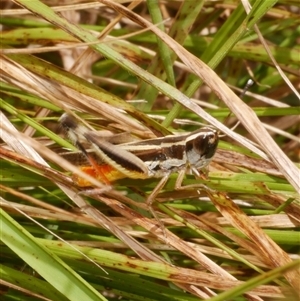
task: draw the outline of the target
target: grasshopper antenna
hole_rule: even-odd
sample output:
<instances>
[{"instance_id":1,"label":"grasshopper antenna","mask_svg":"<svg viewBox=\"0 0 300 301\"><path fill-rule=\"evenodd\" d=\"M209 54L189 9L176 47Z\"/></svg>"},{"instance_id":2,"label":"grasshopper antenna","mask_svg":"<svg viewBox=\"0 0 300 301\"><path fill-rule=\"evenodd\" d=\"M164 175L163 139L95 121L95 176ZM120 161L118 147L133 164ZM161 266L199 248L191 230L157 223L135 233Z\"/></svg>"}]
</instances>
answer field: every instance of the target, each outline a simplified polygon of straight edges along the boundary
<instances>
[{"instance_id":1,"label":"grasshopper antenna","mask_svg":"<svg viewBox=\"0 0 300 301\"><path fill-rule=\"evenodd\" d=\"M245 86L239 96L242 99L246 94L249 89L254 83L254 82L250 77L247 82ZM240 123L240 121L239 121L230 129L233 131L237 128ZM231 113L227 116L227 120L230 117ZM225 135L220 135L220 137L225 137Z\"/></svg>"}]
</instances>

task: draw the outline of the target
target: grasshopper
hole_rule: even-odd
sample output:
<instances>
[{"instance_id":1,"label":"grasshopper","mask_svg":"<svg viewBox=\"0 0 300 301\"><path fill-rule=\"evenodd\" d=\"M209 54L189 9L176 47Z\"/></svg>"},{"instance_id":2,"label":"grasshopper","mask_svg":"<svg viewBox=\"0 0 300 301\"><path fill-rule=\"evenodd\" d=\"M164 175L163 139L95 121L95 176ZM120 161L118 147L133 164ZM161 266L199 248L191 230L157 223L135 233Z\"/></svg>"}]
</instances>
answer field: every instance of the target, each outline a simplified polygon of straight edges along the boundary
<instances>
[{"instance_id":1,"label":"grasshopper","mask_svg":"<svg viewBox=\"0 0 300 301\"><path fill-rule=\"evenodd\" d=\"M210 127L203 127L191 133L183 135L171 135L165 137L125 143L117 145L113 144L107 140L99 137L98 133L88 129L82 125L78 123L76 119L67 114L63 114L59 121L61 125L74 145L81 151L85 162L80 169L94 177L103 183L108 184L122 178L140 179L157 178L161 178L160 182L148 197L147 202L148 207L151 208L153 202L158 193L162 190L168 179L171 173L179 173L175 185L175 190L182 189L181 185L185 174L193 174L199 177L200 173L199 171L208 165L212 159L216 151L218 145L219 137L218 131ZM91 186L89 182L83 179L79 178L75 175L73 178L77 185L83 187ZM87 143L91 146L91 151L86 148L82 143ZM154 211L150 209L154 215Z\"/></svg>"}]
</instances>

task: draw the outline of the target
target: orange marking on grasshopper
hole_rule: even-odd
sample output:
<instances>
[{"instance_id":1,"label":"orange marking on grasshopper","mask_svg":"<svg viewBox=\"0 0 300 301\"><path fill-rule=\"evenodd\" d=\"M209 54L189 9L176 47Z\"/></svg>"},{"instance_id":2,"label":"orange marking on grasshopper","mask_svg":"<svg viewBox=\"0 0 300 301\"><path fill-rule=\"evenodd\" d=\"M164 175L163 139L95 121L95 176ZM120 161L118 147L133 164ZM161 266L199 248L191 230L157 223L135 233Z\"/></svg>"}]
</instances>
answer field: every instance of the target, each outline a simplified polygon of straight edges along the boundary
<instances>
[{"instance_id":1,"label":"orange marking on grasshopper","mask_svg":"<svg viewBox=\"0 0 300 301\"><path fill-rule=\"evenodd\" d=\"M90 176L105 184L109 185L116 180L124 178L125 176L113 167L107 164L99 164L93 160L91 157L89 161L94 163L90 166L80 166L79 169ZM73 181L80 187L84 188L93 186L89 181L81 177L76 174L73 174L72 177Z\"/></svg>"}]
</instances>

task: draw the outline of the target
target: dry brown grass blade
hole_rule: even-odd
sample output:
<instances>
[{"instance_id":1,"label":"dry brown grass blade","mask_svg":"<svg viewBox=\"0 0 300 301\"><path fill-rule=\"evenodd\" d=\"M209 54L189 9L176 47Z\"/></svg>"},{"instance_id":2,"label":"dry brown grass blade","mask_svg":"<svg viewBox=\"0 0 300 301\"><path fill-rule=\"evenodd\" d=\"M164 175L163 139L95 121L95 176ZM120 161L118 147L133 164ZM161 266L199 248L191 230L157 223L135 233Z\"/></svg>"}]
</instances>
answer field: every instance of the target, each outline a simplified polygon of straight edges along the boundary
<instances>
[{"instance_id":1,"label":"dry brown grass blade","mask_svg":"<svg viewBox=\"0 0 300 301\"><path fill-rule=\"evenodd\" d=\"M199 228L210 232L212 230L221 234L227 237L231 240L237 243L237 245L238 245L246 250L251 254L251 253L255 255L258 260L262 258L261 257L259 253L257 252L255 244L235 234L227 230L222 226L212 221L210 221L202 217L198 217L191 214L187 212L183 212L179 213L180 212L176 213L182 217L183 217L192 221L195 226L196 224ZM261 264L266 265L266 263L261 261ZM242 257L245 257L240 254L238 254Z\"/></svg>"},{"instance_id":2,"label":"dry brown grass blade","mask_svg":"<svg viewBox=\"0 0 300 301\"><path fill-rule=\"evenodd\" d=\"M224 290L228 289L227 286L232 281L237 281L234 277L224 269L217 264L206 256L191 244L186 242L175 235L167 229L162 229L160 225L157 221L153 221L145 217L125 206L123 203L127 203L122 200L122 203L114 199L103 197L99 197L99 199L120 214L125 217L144 228L150 232L155 236L166 242L170 246L171 246L185 254L189 257L192 258L204 267L215 275L221 277L223 281L219 289ZM246 296L251 300L262 300L252 291ZM213 288L210 281L202 284L198 282L197 285L203 285L207 285L207 287ZM271 290L267 293L270 297L275 292ZM173 281L181 281L182 278L178 276ZM197 284L191 278L187 283ZM190 277L193 277L193 274L189 274L189 278ZM260 289L261 287L257 288Z\"/></svg>"},{"instance_id":3,"label":"dry brown grass blade","mask_svg":"<svg viewBox=\"0 0 300 301\"><path fill-rule=\"evenodd\" d=\"M292 202L291 204L284 209L285 213L290 217L295 224L299 224L300 222L300 209L299 205L295 202ZM278 208L286 204L286 199L282 196L278 195L274 195L270 194L271 195L262 195L261 198L263 200L270 204L275 208Z\"/></svg>"},{"instance_id":4,"label":"dry brown grass blade","mask_svg":"<svg viewBox=\"0 0 300 301\"><path fill-rule=\"evenodd\" d=\"M37 141L19 132L10 130L8 127L1 123L1 126L3 133L6 133L6 138L5 136L1 136L2 139L5 138L5 142L12 148L14 148L14 146L10 141L9 137L14 137L21 141L25 144L29 145L32 149L48 159L53 162L62 167L63 169L68 170L74 173L78 173L81 177L87 177L88 181L91 181L96 187L103 188L103 184L83 172L78 168L49 149ZM45 166L49 166L46 162L42 162ZM19 153L18 150L15 151Z\"/></svg>"},{"instance_id":5,"label":"dry brown grass blade","mask_svg":"<svg viewBox=\"0 0 300 301\"><path fill-rule=\"evenodd\" d=\"M92 53L94 53L92 49L89 48L81 54L76 60L70 70L71 73L77 74L84 65L86 61L87 60L91 57ZM122 16L120 15L119 15L112 20L98 36L99 41L104 41L104 40L109 33L117 24L121 20ZM138 0L140 1L135 1L129 4L128 8L131 9L135 8L138 5L143 1Z\"/></svg>"},{"instance_id":6,"label":"dry brown grass blade","mask_svg":"<svg viewBox=\"0 0 300 301\"><path fill-rule=\"evenodd\" d=\"M86 201L77 194L79 193L63 186L59 185L61 189L65 192L74 203L91 217L103 227L118 237L122 241L124 242L142 258L146 260L161 261L163 260L149 249L145 247L140 243L127 234L116 225L107 217L103 214L94 208L88 205ZM2 133L6 132L6 137L13 136L19 140L33 148L34 150L39 152L42 156L47 158L51 161L54 162L66 170L69 170L79 175L84 178L87 178L87 180L97 187L103 188L105 191L111 188L103 186L100 182L84 173L78 168L71 164L66 160L35 140L16 131L16 130L12 133L8 128L1 124L2 128ZM9 138L5 141L9 144L10 139Z\"/></svg>"},{"instance_id":7,"label":"dry brown grass blade","mask_svg":"<svg viewBox=\"0 0 300 301\"><path fill-rule=\"evenodd\" d=\"M96 2L91 2L89 3L73 3L69 5L65 5L53 6L50 8L54 11L60 12L74 10L93 9L103 6L104 5ZM6 16L25 15L32 14L26 9L2 9L4 10L0 10L0 15L2 16ZM121 3L125 3L130 1L125 0L127 1L118 1Z\"/></svg>"},{"instance_id":8,"label":"dry brown grass blade","mask_svg":"<svg viewBox=\"0 0 300 301\"><path fill-rule=\"evenodd\" d=\"M8 145L18 153L23 155L36 161L47 166L48 166L46 162L43 159L38 153L34 151L34 149L29 146L21 140L18 139L14 134L14 133L18 133L14 126L12 124L3 113L0 109L0 136L3 141L7 142ZM4 127L10 130L10 133L4 130Z\"/></svg>"},{"instance_id":9,"label":"dry brown grass blade","mask_svg":"<svg viewBox=\"0 0 300 301\"><path fill-rule=\"evenodd\" d=\"M197 249L193 248L190 244L187 243L171 232L167 229L161 229L161 226L155 221L146 218L122 204L126 202L123 199L121 203L114 199L103 197L99 197L100 200L109 206L117 212L119 212L122 216L126 217L147 230L160 239L167 242L167 244L182 252L188 256L188 257L192 258L201 264L204 268L208 270L214 274L222 277L225 285L225 286L229 283L225 281L231 282L232 280L236 280L233 276L203 254ZM249 294L250 300L257 300L256 297ZM221 290L227 290L223 285ZM125 197L121 198L124 199Z\"/></svg>"},{"instance_id":10,"label":"dry brown grass blade","mask_svg":"<svg viewBox=\"0 0 300 301\"><path fill-rule=\"evenodd\" d=\"M99 112L109 120L113 121L117 120L122 126L131 128L133 133L143 131L145 135L150 134L150 131L146 129L146 127L116 109L105 103L91 97L82 94L66 86L62 86L48 79L43 78L31 72L19 64L4 55L1 55L1 67L4 72L7 81L21 88L34 94L49 100L54 104L70 114L72 114L69 108L74 108L80 111L87 111L93 114L99 114Z\"/></svg>"},{"instance_id":11,"label":"dry brown grass blade","mask_svg":"<svg viewBox=\"0 0 300 301\"><path fill-rule=\"evenodd\" d=\"M265 228L269 228L276 229L276 228L280 229L289 228L295 228L300 226L300 223L295 222L293 219L289 218L289 216L285 214L270 214L272 215L253 216L249 216L250 219L254 222L260 227ZM217 218L217 221L218 225L226 226L230 225L229 221L223 217L219 218Z\"/></svg>"},{"instance_id":12,"label":"dry brown grass blade","mask_svg":"<svg viewBox=\"0 0 300 301\"><path fill-rule=\"evenodd\" d=\"M264 258L264 261L273 267L279 267L291 262L291 260L287 253L286 253L267 235L263 232L261 228L244 213L229 197L224 195L220 193L214 193L207 191L212 201L217 208L226 219L233 225L249 238L256 246L259 251L261 257ZM296 292L299 286L300 273L300 269L296 270L293 270L286 272L285 277L295 289Z\"/></svg>"},{"instance_id":13,"label":"dry brown grass blade","mask_svg":"<svg viewBox=\"0 0 300 301\"><path fill-rule=\"evenodd\" d=\"M168 45L195 75L199 76L232 111L253 137L266 152L280 171L284 174L288 181L292 184L296 191L300 193L299 170L284 153L275 142L263 126L258 118L251 108L244 103L218 76L216 73L200 60L189 52L165 33L152 26L152 24L143 18L122 6L108 0L98 0L102 3L112 8L137 23L144 27L148 27L152 31ZM190 101L182 100L180 103L198 115L200 112L199 107Z\"/></svg>"},{"instance_id":14,"label":"dry brown grass blade","mask_svg":"<svg viewBox=\"0 0 300 301\"><path fill-rule=\"evenodd\" d=\"M30 203L37 207L34 207L28 206L15 203L13 207L19 208L19 209L27 207L31 209L26 213L30 213L30 210L34 210L36 209L39 211L41 207L42 208L47 209L44 211L46 211L51 214L52 213L52 218L57 216L56 215L56 214L60 214L64 216L64 218L67 216L71 215L71 213L67 211L39 200L21 192L6 186L0 184L0 191L4 191ZM39 212L37 216L44 216ZM0 157L2 154L0 151ZM8 206L7 206L7 208L12 208ZM55 213L54 215L53 213L54 211ZM0 150L1 151L1 147Z\"/></svg>"},{"instance_id":15,"label":"dry brown grass blade","mask_svg":"<svg viewBox=\"0 0 300 301\"><path fill-rule=\"evenodd\" d=\"M251 158L243 154L236 152L228 150L218 149L213 159L213 162L217 162L223 164L228 164L241 167L245 167L253 171L266 173L267 174L279 176L283 176L281 172L270 162L261 159L255 158Z\"/></svg>"},{"instance_id":16,"label":"dry brown grass blade","mask_svg":"<svg viewBox=\"0 0 300 301\"><path fill-rule=\"evenodd\" d=\"M4 55L0 53L1 67L4 80L24 90L32 93L39 96L50 100L56 105L60 107L65 110L67 110L58 99L63 101L67 99L66 95L59 90L56 83L52 83L48 80L46 80L32 73L22 66ZM53 91L57 92L53 95Z\"/></svg>"}]
</instances>

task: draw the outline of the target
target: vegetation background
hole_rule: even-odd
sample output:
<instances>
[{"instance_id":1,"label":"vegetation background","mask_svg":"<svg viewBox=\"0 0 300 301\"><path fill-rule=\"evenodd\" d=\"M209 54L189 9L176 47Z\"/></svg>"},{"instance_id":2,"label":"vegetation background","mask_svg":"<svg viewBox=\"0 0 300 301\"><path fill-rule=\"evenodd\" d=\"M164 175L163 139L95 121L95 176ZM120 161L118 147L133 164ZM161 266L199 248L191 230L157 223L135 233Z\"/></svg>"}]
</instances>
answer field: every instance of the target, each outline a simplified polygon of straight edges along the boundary
<instances>
[{"instance_id":1,"label":"vegetation background","mask_svg":"<svg viewBox=\"0 0 300 301\"><path fill-rule=\"evenodd\" d=\"M299 156L299 31L299 1L155 1L57 1L1 1L1 140L1 258L1 300L205 300L299 300L299 171L297 163ZM63 113L72 111L91 128L117 133L128 132L140 140L193 131L205 124L213 125L223 133L216 156L203 177L186 176L183 185L193 185L184 190L174 191L176 175L172 175L153 206L159 221L150 214L144 199L157 185L158 179L137 180L125 179L115 182L111 191L96 180L89 180L104 193L88 197L79 193L82 189L76 186L71 174L81 172L60 155L62 148L71 152L77 149L61 133L58 120ZM255 83L241 100L238 96L250 77ZM237 121L241 122L235 130L231 129Z\"/></svg>"}]
</instances>

